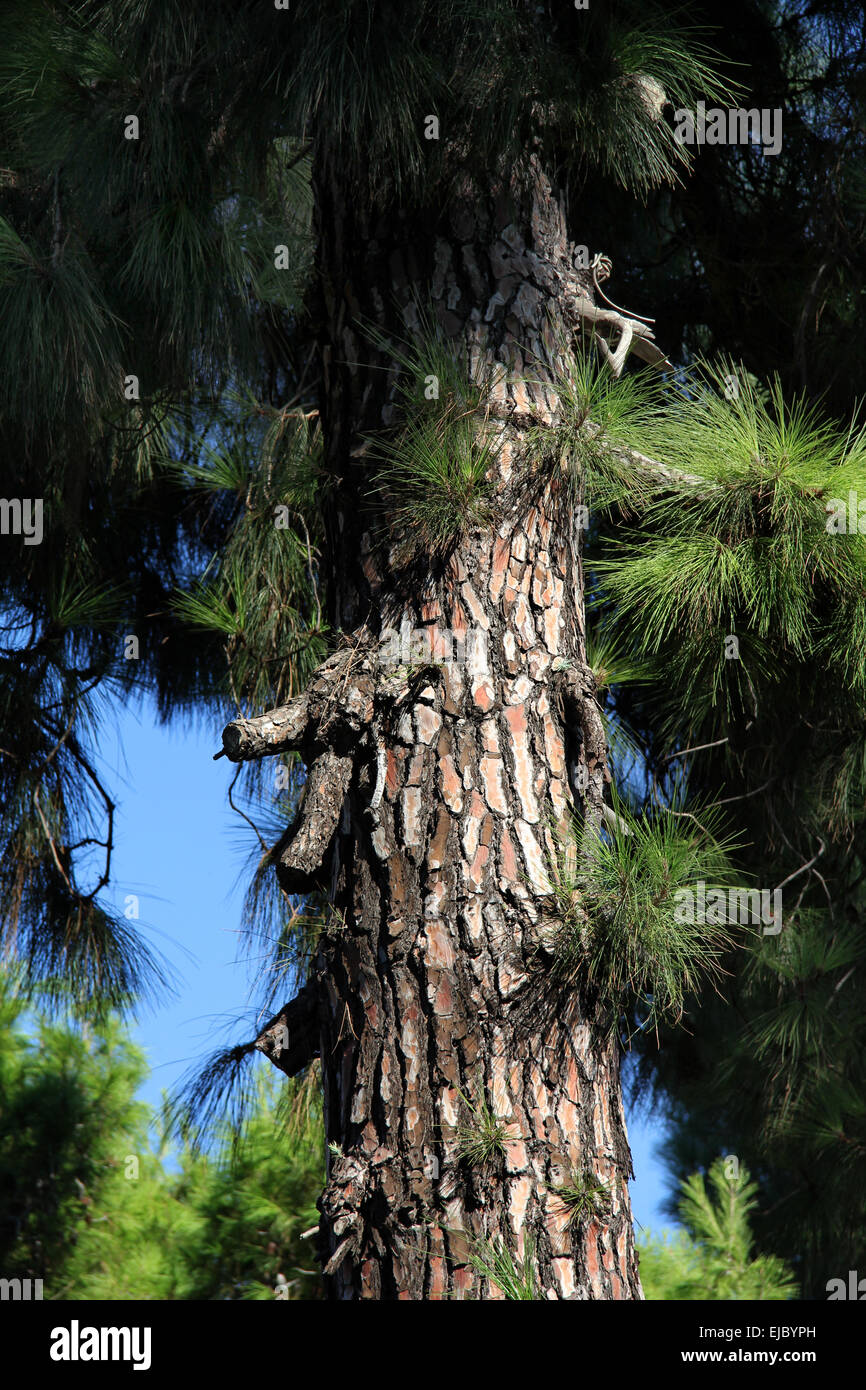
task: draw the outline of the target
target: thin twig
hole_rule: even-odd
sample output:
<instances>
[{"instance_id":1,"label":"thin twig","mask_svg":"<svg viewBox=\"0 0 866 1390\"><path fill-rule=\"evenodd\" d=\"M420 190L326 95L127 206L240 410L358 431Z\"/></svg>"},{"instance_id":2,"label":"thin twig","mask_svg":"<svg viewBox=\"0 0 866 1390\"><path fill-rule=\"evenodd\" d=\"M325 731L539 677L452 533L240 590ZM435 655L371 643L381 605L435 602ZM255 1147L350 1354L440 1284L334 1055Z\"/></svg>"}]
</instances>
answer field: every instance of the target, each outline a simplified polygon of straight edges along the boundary
<instances>
[{"instance_id":1,"label":"thin twig","mask_svg":"<svg viewBox=\"0 0 866 1390\"><path fill-rule=\"evenodd\" d=\"M75 888L68 874L61 861L54 837L43 813L39 799L39 787L34 788L33 803L39 817L55 863L59 871L71 893L75 894Z\"/></svg>"},{"instance_id":2,"label":"thin twig","mask_svg":"<svg viewBox=\"0 0 866 1390\"><path fill-rule=\"evenodd\" d=\"M244 819L253 830L258 838L263 851L266 854L270 853L270 847L262 836L258 828L249 816L240 808L235 803L232 796L232 792L236 782L243 768L243 764L238 764L235 774L229 786L228 793L228 801L233 811Z\"/></svg>"},{"instance_id":3,"label":"thin twig","mask_svg":"<svg viewBox=\"0 0 866 1390\"><path fill-rule=\"evenodd\" d=\"M770 778L767 782L756 788L748 792L735 796L711 803L713 807L721 806L749 798L759 793L769 787L774 779Z\"/></svg>"},{"instance_id":4,"label":"thin twig","mask_svg":"<svg viewBox=\"0 0 866 1390\"><path fill-rule=\"evenodd\" d=\"M729 736L716 741L683 749L668 755L661 759L662 762L685 756L692 753L723 745L729 742Z\"/></svg>"},{"instance_id":5,"label":"thin twig","mask_svg":"<svg viewBox=\"0 0 866 1390\"><path fill-rule=\"evenodd\" d=\"M820 841L820 848L813 858L796 870L775 887L774 891L778 891L791 881L802 873L810 869L825 851L825 845L823 841Z\"/></svg>"}]
</instances>

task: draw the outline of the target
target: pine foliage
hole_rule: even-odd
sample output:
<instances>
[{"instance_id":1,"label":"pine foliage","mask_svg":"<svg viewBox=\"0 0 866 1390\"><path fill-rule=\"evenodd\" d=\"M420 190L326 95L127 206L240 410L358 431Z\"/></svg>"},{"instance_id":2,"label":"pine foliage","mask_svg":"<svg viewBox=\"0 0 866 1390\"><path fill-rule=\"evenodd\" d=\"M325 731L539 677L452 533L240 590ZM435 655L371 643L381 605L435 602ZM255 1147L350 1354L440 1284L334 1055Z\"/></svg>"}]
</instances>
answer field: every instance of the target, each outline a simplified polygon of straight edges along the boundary
<instances>
[{"instance_id":1,"label":"pine foliage","mask_svg":"<svg viewBox=\"0 0 866 1390\"><path fill-rule=\"evenodd\" d=\"M703 1300L716 1301L736 1300L783 1301L797 1297L797 1284L789 1268L773 1256L755 1255L750 1223L757 1206L757 1185L742 1167L736 1177L725 1174L730 1160L716 1159L707 1176L696 1172L682 1183L679 1207L683 1228L657 1236L645 1231L638 1239L642 1282L647 1299Z\"/></svg>"},{"instance_id":2,"label":"pine foliage","mask_svg":"<svg viewBox=\"0 0 866 1390\"><path fill-rule=\"evenodd\" d=\"M735 934L726 918L717 923L681 911L682 893L704 882L707 892L724 891L734 882L731 836L726 836L718 813L679 812L675 805L634 816L614 797L614 819L593 843L585 843L576 824L559 844L551 866L556 908L555 930L550 943L554 976L559 982L591 992L613 1023L623 1014L630 1018L636 1008L645 1014L639 1027L656 1027L660 1020L681 1021L686 1000L709 982L717 986L724 972L723 960L735 943Z\"/></svg>"},{"instance_id":3,"label":"pine foliage","mask_svg":"<svg viewBox=\"0 0 866 1390\"><path fill-rule=\"evenodd\" d=\"M310 1250L299 1237L317 1223L315 1200L324 1180L324 1142L316 1089L299 1082L282 1093L270 1077L259 1076L250 1118L241 1130L225 1122L207 1153L172 1145L163 1117L133 1097L146 1075L145 1061L115 1014L99 1030L65 1025L39 1017L26 1020L6 981L4 987L0 1041L0 1257L5 1278L41 1278L47 1300L273 1300L280 1274L289 1299L321 1297L321 1283Z\"/></svg>"}]
</instances>

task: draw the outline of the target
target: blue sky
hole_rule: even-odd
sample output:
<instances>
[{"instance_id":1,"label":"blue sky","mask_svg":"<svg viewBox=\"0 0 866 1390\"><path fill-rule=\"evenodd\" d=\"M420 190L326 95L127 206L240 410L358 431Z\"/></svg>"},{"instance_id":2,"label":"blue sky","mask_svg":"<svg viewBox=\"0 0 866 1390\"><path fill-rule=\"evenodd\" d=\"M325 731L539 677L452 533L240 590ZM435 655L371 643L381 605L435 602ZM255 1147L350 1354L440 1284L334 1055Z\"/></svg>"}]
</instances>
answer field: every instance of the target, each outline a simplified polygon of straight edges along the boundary
<instances>
[{"instance_id":1,"label":"blue sky","mask_svg":"<svg viewBox=\"0 0 866 1390\"><path fill-rule=\"evenodd\" d=\"M255 967L243 953L238 930L247 878L248 840L243 822L231 812L225 796L232 771L224 759L214 763L212 754L221 747L221 727L216 720L212 729L191 727L178 720L174 728L159 727L150 703L122 712L113 732L106 726L102 762L117 803L113 902L122 912L128 893L139 896L139 926L148 942L163 953L178 976L178 995L145 1014L133 1034L148 1056L152 1073L140 1092L141 1099L158 1106L163 1090L170 1090L188 1068L222 1045L245 1038L254 1015L250 989ZM630 1115L628 1128L637 1180L632 1184L633 1211L639 1224L656 1228L664 1224L658 1207L665 1196L664 1173L653 1152L664 1133L654 1121Z\"/></svg>"}]
</instances>

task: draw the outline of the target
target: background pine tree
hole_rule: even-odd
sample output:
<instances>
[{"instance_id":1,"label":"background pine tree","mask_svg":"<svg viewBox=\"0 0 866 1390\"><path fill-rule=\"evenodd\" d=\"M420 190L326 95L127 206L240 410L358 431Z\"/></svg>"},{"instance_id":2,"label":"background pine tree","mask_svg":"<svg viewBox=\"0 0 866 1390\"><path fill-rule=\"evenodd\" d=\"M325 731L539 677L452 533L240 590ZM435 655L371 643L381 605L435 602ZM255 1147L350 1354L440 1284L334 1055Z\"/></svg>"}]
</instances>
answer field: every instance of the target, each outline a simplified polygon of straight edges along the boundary
<instances>
[{"instance_id":1,"label":"background pine tree","mask_svg":"<svg viewBox=\"0 0 866 1390\"><path fill-rule=\"evenodd\" d=\"M216 1142L205 1152L172 1142L163 1115L134 1099L146 1071L145 1059L116 1015L94 1029L26 1015L4 979L0 1044L0 1262L5 1278L42 1279L42 1298L55 1300L272 1300L280 1283L288 1300L322 1297L321 1278L300 1235L316 1224L315 1201L324 1177L321 1117L315 1081L278 1088L269 1076L261 1076L243 1128L223 1122Z\"/></svg>"}]
</instances>

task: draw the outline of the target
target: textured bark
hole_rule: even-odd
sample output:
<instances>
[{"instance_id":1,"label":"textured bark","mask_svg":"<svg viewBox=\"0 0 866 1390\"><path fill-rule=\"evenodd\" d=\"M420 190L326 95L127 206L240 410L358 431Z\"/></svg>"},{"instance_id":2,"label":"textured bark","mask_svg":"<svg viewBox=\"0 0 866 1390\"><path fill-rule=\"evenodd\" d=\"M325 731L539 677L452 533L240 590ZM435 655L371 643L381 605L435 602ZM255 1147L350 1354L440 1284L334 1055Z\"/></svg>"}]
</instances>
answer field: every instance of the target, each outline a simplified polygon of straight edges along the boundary
<instances>
[{"instance_id":1,"label":"textured bark","mask_svg":"<svg viewBox=\"0 0 866 1390\"><path fill-rule=\"evenodd\" d=\"M270 1021L255 1040L253 1046L264 1054L276 1066L290 1076L297 1074L318 1054L318 1015L317 992L313 984L309 984Z\"/></svg>"},{"instance_id":2,"label":"textured bark","mask_svg":"<svg viewBox=\"0 0 866 1390\"><path fill-rule=\"evenodd\" d=\"M469 1256L477 1239L501 1239L520 1259L528 1232L535 1243L539 1297L551 1299L641 1298L627 1184L631 1166L622 1107L617 1045L580 992L554 990L545 945L551 910L550 857L580 785L583 822L598 830L607 771L603 731L586 657L580 546L558 461L528 480L522 465L525 429L555 421L558 400L544 380L558 340L573 340L593 287L575 266L561 208L538 167L489 191L468 187L437 213L413 219L392 208L368 216L348 200L337 169L320 153L316 176L326 454L337 497L330 543L335 582L333 621L351 636L327 680L337 692L346 661L362 663L363 692L347 715L343 699L329 732L301 699L269 727L250 720L227 737L226 752L236 758L287 747L305 748L312 767L306 807L283 852L307 876L320 852L338 927L326 936L296 1016L260 1045L285 1070L296 1069L318 1051L324 1078L327 1139L339 1148L321 1203L320 1252L333 1298L502 1298L502 1292L473 1269ZM363 438L392 420L393 364L358 329L364 317L403 336L416 325L413 297L432 302L446 333L495 371L486 427L499 430L492 523L470 529L447 560L424 573L402 574L377 538ZM376 664L377 634L403 623L435 633L484 632L488 657L394 672ZM460 1128L472 1120L460 1092L486 1104L508 1126L504 1151L475 1167L461 1157ZM588 1170L606 1185L608 1197L593 1218L576 1225L555 1189Z\"/></svg>"}]
</instances>

